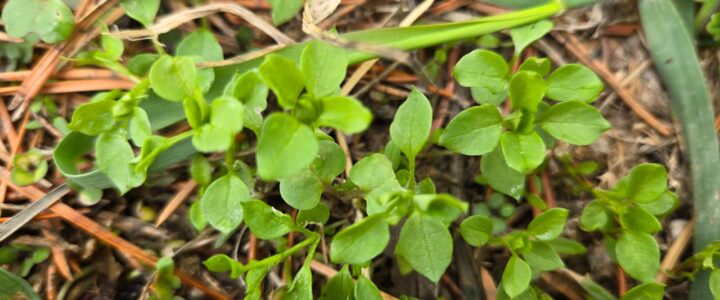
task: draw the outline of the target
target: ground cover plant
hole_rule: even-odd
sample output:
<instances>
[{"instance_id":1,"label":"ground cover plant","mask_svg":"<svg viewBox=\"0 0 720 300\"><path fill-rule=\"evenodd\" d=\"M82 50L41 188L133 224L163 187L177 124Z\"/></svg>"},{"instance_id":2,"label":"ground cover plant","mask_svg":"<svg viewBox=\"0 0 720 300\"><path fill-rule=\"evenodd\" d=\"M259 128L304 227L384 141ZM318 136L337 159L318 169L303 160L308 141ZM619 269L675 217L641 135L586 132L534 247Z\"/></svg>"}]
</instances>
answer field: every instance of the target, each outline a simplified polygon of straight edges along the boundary
<instances>
[{"instance_id":1,"label":"ground cover plant","mask_svg":"<svg viewBox=\"0 0 720 300\"><path fill-rule=\"evenodd\" d=\"M719 242L697 243L694 251L686 250L694 221L687 221L679 234L671 221L692 216L675 150L671 160L657 154L633 161L605 149L631 118L645 120L646 139L655 142L665 126L636 102L627 102L627 91L600 61L576 53L588 52L567 30L569 20L549 18L593 1L489 3L516 8L512 11L484 3L416 3L396 29L324 25L362 6L354 2L306 0L220 3L124 0L70 4L60 0L8 0L3 6L3 55L7 62L5 81L25 81L0 108L4 143L0 143L0 203L33 199L32 205L1 205L0 244L0 299L114 298L119 299L397 299L655 299L688 297L688 284L696 278L697 299L720 299ZM466 20L409 26L422 13L441 14L464 7L493 15ZM705 1L695 19L707 39L717 32L716 1ZM665 0L641 2L649 15L657 6L679 16L684 7ZM609 111L606 81L632 109ZM49 48L30 73L11 72L43 48ZM556 59L558 44L579 57L579 64ZM587 152L605 150L607 162ZM369 11L381 14L383 5L372 3ZM403 1L387 19L406 7Z\"/></svg>"}]
</instances>

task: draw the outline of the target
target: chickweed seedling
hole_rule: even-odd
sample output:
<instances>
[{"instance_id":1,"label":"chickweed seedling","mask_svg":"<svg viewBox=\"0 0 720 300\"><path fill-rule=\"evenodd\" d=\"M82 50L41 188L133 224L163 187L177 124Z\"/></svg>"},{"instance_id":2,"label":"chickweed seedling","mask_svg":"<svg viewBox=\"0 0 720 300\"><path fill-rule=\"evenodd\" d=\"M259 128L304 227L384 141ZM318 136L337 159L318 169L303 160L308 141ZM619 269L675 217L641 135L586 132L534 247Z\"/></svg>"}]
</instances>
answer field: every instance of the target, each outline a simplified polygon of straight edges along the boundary
<instances>
[{"instance_id":1,"label":"chickweed seedling","mask_svg":"<svg viewBox=\"0 0 720 300\"><path fill-rule=\"evenodd\" d=\"M662 298L663 285L654 282L660 266L660 253L658 245L653 235L662 229L661 224L662 218L674 210L677 206L679 201L676 195L667 189L667 174L663 166L656 164L640 164L632 169L627 177L621 178L614 187L608 190L594 189L593 192L596 198L585 207L580 218L580 227L586 231L598 231L603 234L605 245L611 258L619 264L628 275L644 284L633 288L652 294L654 298Z\"/></svg>"},{"instance_id":2,"label":"chickweed seedling","mask_svg":"<svg viewBox=\"0 0 720 300\"><path fill-rule=\"evenodd\" d=\"M507 231L495 224L504 220L480 213L466 217L470 204L449 194L437 192L432 178L417 178L417 157L431 145L432 105L425 95L414 87L398 109L389 127L390 139L383 152L356 157L345 179L347 154L327 132L334 130L350 135L366 131L374 117L360 100L339 93L352 57L349 51L318 40L304 43L297 57L283 53L266 55L256 67L234 73L228 81L218 69L197 67L199 63L224 60L223 49L206 26L182 38L170 54L155 40L156 53L142 53L124 60L124 41L104 33L97 44L73 58L76 65L90 65L110 69L137 83L132 89L101 92L75 109L62 141L53 154L57 167L88 205L99 201L103 189L112 188L122 194L143 184L151 173L188 160L190 177L197 183L197 198L187 214L194 229L201 230L209 226L221 233L223 242L244 225L256 237L278 246L276 254L240 263L226 254L215 254L202 263L212 272L226 272L230 278L243 278L246 288L245 299L262 299L264 279L271 270L294 256L304 256L304 263L294 273L288 265L288 285L274 292L290 299L382 299L380 291L365 272L381 253L394 252L396 264L403 275L414 271L437 284L453 260L454 230L470 245L500 247L510 252L498 289L498 298L546 299L550 297L531 282L543 272L566 267L560 256L584 254L584 246L562 236L570 211L562 208L548 208L539 196L525 191L526 178L545 162L547 150L559 141L575 145L589 145L611 126L591 104L604 89L601 80L585 66L571 64L552 69L549 59L533 57L520 62L523 49L552 29L551 21L541 21L510 30L515 52L509 62L493 51L475 50L462 57L454 67L455 80L468 89L479 105L465 109L449 122L437 139L438 144L458 154L481 157L481 176L493 190L518 200L523 197L541 212L522 230ZM659 249L652 235L661 229L660 219L677 205L677 197L667 190L667 174L661 165L642 164L610 190L593 189L596 199L585 208L579 222L584 230L602 232L610 255L631 277L643 283L627 292L625 299L641 294L662 297L663 286L653 281L659 266ZM54 43L65 40L73 29L72 12L59 0L9 0L1 17L10 35ZM15 157L12 177L18 184L32 184L43 177L48 167L42 154L34 149ZM325 235L329 235L329 258L340 270L319 292L313 292L312 262ZM180 285L171 258L162 258L156 265L157 275L153 281L156 299L172 299ZM356 200L357 218L352 224L335 225L331 231L324 230L331 216L327 192ZM127 15L147 27L153 23L161 1L121 0ZM270 1L274 24L286 23L302 7L303 1ZM294 216L269 203L267 194L255 185L260 181L278 184L280 198L298 213ZM713 261L719 250L711 247L696 256L704 268L712 270L711 282L718 283L720 275ZM486 204L506 219L515 208L498 194ZM188 123L185 131L161 136L159 130L180 120ZM94 150L94 166L89 172L80 169ZM388 250L393 227L399 234L393 249ZM238 155L238 149L256 142L248 155ZM445 59L443 49L435 59L436 69ZM15 251L0 247L0 259L5 254ZM295 243L285 247L291 233ZM217 152L224 153L224 159L216 159Z\"/></svg>"}]
</instances>

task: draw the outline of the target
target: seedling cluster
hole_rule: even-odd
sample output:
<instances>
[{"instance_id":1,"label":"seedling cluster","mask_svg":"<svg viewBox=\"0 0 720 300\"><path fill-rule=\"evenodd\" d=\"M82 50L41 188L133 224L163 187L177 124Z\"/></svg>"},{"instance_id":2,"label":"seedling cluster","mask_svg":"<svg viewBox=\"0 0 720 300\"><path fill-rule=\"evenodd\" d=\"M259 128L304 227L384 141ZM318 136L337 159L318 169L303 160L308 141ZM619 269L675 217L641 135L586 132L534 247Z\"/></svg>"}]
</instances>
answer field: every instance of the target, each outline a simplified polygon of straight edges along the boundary
<instances>
[{"instance_id":1,"label":"seedling cluster","mask_svg":"<svg viewBox=\"0 0 720 300\"><path fill-rule=\"evenodd\" d=\"M313 299L311 266L321 241L329 235L329 261L342 266L339 273L326 283L320 294L323 299L382 299L381 293L365 271L381 253L393 253L401 273L417 272L437 283L453 260L454 231L473 247L498 247L510 253L497 291L500 299L545 299L550 296L531 284L541 273L566 267L561 256L584 254L584 245L562 236L570 212L563 208L549 208L538 194L525 191L526 180L544 166L548 152L558 141L574 145L590 145L611 126L592 104L604 89L603 83L589 68L573 63L553 69L548 59L535 57L520 59L525 47L551 30L552 22L542 21L510 30L516 52L509 62L493 51L478 49L464 55L454 67L454 77L461 86L468 87L477 104L460 112L433 136L433 112L431 102L415 87L398 108L389 127L390 140L382 151L352 158L329 133L356 134L367 130L374 116L361 100L340 93L351 60L349 51L319 40L304 43L299 54L278 53L266 55L257 65L223 76L220 69L202 68L198 64L224 59L223 50L211 31L202 28L184 37L170 54L154 39L157 53L139 53L123 63L124 41L105 33L96 48L73 57L75 64L99 66L118 72L137 83L132 89L101 92L75 109L69 124L58 123L67 135L54 152L55 165L87 205L99 201L105 188L115 188L121 195L145 183L149 175L188 160L190 177L198 184L197 201L191 205L187 218L198 231L210 226L227 238L245 225L256 238L276 244L277 254L240 263L226 254L216 254L202 263L211 271L244 278L247 299L262 299L262 283L270 270L292 256L305 255L305 261L280 293L288 299ZM631 277L642 283L629 291L622 299L662 299L664 285L654 282L659 269L660 251L653 235L661 230L661 219L678 206L678 197L667 189L668 176L662 165L641 163L609 190L588 187L596 198L583 209L579 225L584 231L602 233L608 253ZM479 181L495 191L485 205L479 205L470 213L468 201L437 191L433 179L416 174L419 154L431 147L443 147L462 156L481 156ZM9 33L15 36L35 35L49 44L66 39L72 29L72 15L60 0L9 1L2 15ZM42 179L49 167L38 149L14 157L13 180L23 186ZM181 282L173 274L173 260L166 256L157 263L154 283L155 297L170 300ZM330 193L340 201L351 200L357 211L357 220L329 234L325 231L333 204L324 201ZM525 230L506 231L504 220L514 213L514 205L505 201L504 194L518 201L525 199L539 211ZM700 268L712 270L712 292L719 297L720 272L715 262L720 246L713 245L693 258L693 273ZM152 24L160 1L121 1L128 15L147 27ZM34 250L11 246L0 249L4 261L30 250L29 266L47 258L46 248ZM278 210L258 183L277 183L281 200L297 212L296 216ZM295 0L292 7L273 11L273 20L280 24L300 8ZM169 133L159 131L181 120L187 123L185 130ZM393 227L400 232L393 249L388 249ZM30 10L39 17L31 22L18 17ZM578 177L591 173L577 167L570 172ZM291 247L283 246L291 234L297 240ZM51 28L45 18L58 18ZM90 162L95 167L90 170L79 167ZM359 159L349 167L347 159Z\"/></svg>"}]
</instances>

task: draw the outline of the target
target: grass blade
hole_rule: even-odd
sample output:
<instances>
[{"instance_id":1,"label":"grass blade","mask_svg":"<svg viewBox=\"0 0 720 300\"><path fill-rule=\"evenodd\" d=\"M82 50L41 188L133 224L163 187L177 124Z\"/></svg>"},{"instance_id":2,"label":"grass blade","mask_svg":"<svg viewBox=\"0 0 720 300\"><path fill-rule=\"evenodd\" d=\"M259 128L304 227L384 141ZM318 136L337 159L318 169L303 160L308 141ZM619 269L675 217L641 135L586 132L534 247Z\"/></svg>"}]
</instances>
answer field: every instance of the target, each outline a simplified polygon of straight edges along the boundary
<instances>
[{"instance_id":1,"label":"grass blade","mask_svg":"<svg viewBox=\"0 0 720 300\"><path fill-rule=\"evenodd\" d=\"M641 18L654 63L670 94L674 113L681 119L690 166L693 200L697 222L694 240L694 247L696 251L713 241L720 240L720 208L717 204L720 199L720 175L717 171L720 167L720 159L717 139L714 129L714 112L701 67L696 54L692 39L680 14L671 0L641 0L639 4ZM708 289L708 273L698 275L691 291L690 299L712 299Z\"/></svg>"}]
</instances>

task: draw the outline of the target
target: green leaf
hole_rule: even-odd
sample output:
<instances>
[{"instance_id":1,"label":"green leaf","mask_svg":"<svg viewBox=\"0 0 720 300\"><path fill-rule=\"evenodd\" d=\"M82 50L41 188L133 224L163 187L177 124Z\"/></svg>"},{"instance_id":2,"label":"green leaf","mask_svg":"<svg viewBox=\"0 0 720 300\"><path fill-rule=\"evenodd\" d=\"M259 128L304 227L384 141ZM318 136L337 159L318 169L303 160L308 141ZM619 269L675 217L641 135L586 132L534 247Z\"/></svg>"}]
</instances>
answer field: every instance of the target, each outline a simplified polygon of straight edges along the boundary
<instances>
[{"instance_id":1,"label":"green leaf","mask_svg":"<svg viewBox=\"0 0 720 300\"><path fill-rule=\"evenodd\" d=\"M381 253L386 247L390 237L388 225L385 220L385 216L381 214L368 216L368 217L350 226L345 228L333 237L331 244L330 252L331 260L336 263L355 264L361 264L369 261Z\"/></svg>"},{"instance_id":2,"label":"green leaf","mask_svg":"<svg viewBox=\"0 0 720 300\"><path fill-rule=\"evenodd\" d=\"M536 168L544 161L545 155L545 146L540 136L534 131L527 134L523 134L514 132L506 131L501 135L500 142L502 147L502 151L508 166L517 171L524 173L532 172Z\"/></svg>"},{"instance_id":3,"label":"green leaf","mask_svg":"<svg viewBox=\"0 0 720 300\"><path fill-rule=\"evenodd\" d=\"M617 242L615 248L615 254L620 265L629 276L640 281L649 282L653 281L659 269L660 261L659 263L660 255L657 243L653 236L647 233L633 230L624 230Z\"/></svg>"},{"instance_id":4,"label":"green leaf","mask_svg":"<svg viewBox=\"0 0 720 300\"><path fill-rule=\"evenodd\" d=\"M467 203L448 194L414 194L413 200L420 211L425 215L441 221L448 226L462 214L467 211L468 207Z\"/></svg>"},{"instance_id":5,"label":"green leaf","mask_svg":"<svg viewBox=\"0 0 720 300\"><path fill-rule=\"evenodd\" d=\"M401 230L398 242L396 246L396 254L403 257L412 268L416 270L427 278L436 283L444 273L452 260L453 242L451 235L446 226L438 220L428 217L416 212L409 217Z\"/></svg>"},{"instance_id":6,"label":"green leaf","mask_svg":"<svg viewBox=\"0 0 720 300\"><path fill-rule=\"evenodd\" d=\"M544 77L549 73L551 66L550 60L546 58L530 57L523 62L519 67L519 71L530 71L535 72Z\"/></svg>"},{"instance_id":7,"label":"green leaf","mask_svg":"<svg viewBox=\"0 0 720 300\"><path fill-rule=\"evenodd\" d=\"M224 254L216 254L205 260L202 264L209 270L213 272L230 272L230 278L238 278L241 274L243 272L241 263L231 258Z\"/></svg>"},{"instance_id":8,"label":"green leaf","mask_svg":"<svg viewBox=\"0 0 720 300\"><path fill-rule=\"evenodd\" d=\"M41 298L37 295L28 282L14 274L0 267L0 299L17 299L40 300Z\"/></svg>"},{"instance_id":9,"label":"green leaf","mask_svg":"<svg viewBox=\"0 0 720 300\"><path fill-rule=\"evenodd\" d=\"M177 102L182 101L184 98L192 96L198 86L198 74L193 59L188 57L173 57L164 55L157 60L153 64L149 72L150 83L154 92L161 97L167 100Z\"/></svg>"},{"instance_id":10,"label":"green leaf","mask_svg":"<svg viewBox=\"0 0 720 300\"><path fill-rule=\"evenodd\" d=\"M197 201L191 205L188 213L190 222L194 228L198 231L200 231L204 229L207 225L207 221L202 213L199 202Z\"/></svg>"},{"instance_id":11,"label":"green leaf","mask_svg":"<svg viewBox=\"0 0 720 300\"><path fill-rule=\"evenodd\" d=\"M200 29L189 34L188 36L184 37L178 45L176 51L176 55L181 56L197 56L202 57L204 61L219 61L224 59L222 48L212 32L206 29Z\"/></svg>"},{"instance_id":12,"label":"green leaf","mask_svg":"<svg viewBox=\"0 0 720 300\"><path fill-rule=\"evenodd\" d=\"M281 196L285 202L294 208L301 209L310 209L314 207L320 202L320 198L324 188L323 184L320 180L314 173L307 169L284 178L280 180L280 192Z\"/></svg>"},{"instance_id":13,"label":"green leaf","mask_svg":"<svg viewBox=\"0 0 720 300\"><path fill-rule=\"evenodd\" d=\"M229 148L232 142L232 137L228 131L221 127L214 126L211 124L205 124L193 131L192 144L196 150L206 153L211 153L220 151L224 151Z\"/></svg>"},{"instance_id":14,"label":"green leaf","mask_svg":"<svg viewBox=\"0 0 720 300\"><path fill-rule=\"evenodd\" d=\"M330 213L329 214L329 209L326 204L320 202L315 207L310 209L300 210L299 211L296 218L296 222L302 225L311 223L316 224L324 225L328 221Z\"/></svg>"},{"instance_id":15,"label":"green leaf","mask_svg":"<svg viewBox=\"0 0 720 300\"><path fill-rule=\"evenodd\" d=\"M355 299L370 300L383 300L382 296L379 290L372 281L364 276L360 276L355 283L354 291L354 295Z\"/></svg>"},{"instance_id":16,"label":"green leaf","mask_svg":"<svg viewBox=\"0 0 720 300\"><path fill-rule=\"evenodd\" d=\"M509 167L503 155L502 149L499 145L491 152L485 155L481 160L481 171L488 184L495 190L518 200L522 197L525 187L525 175Z\"/></svg>"},{"instance_id":17,"label":"green leaf","mask_svg":"<svg viewBox=\"0 0 720 300\"><path fill-rule=\"evenodd\" d=\"M709 281L710 289L711 293L716 300L720 298L720 269L716 269L711 272Z\"/></svg>"},{"instance_id":18,"label":"green leaf","mask_svg":"<svg viewBox=\"0 0 720 300\"><path fill-rule=\"evenodd\" d=\"M318 151L318 142L311 128L299 122L294 118L288 115L280 113L274 113L267 118L263 125L257 147L257 161L258 173L263 179L270 180L276 180L284 178L294 174L307 167L313 162Z\"/></svg>"},{"instance_id":19,"label":"green leaf","mask_svg":"<svg viewBox=\"0 0 720 300\"><path fill-rule=\"evenodd\" d=\"M392 164L386 156L378 153L374 153L365 157L356 163L352 168L350 172L350 180L362 190L367 191L377 188L389 181L395 180L395 174L392 167Z\"/></svg>"},{"instance_id":20,"label":"green leaf","mask_svg":"<svg viewBox=\"0 0 720 300\"><path fill-rule=\"evenodd\" d=\"M96 161L98 168L104 172L110 179L121 194L123 194L132 188L138 186L143 182L145 178L144 174L137 173L132 163L135 157L132 149L126 138L126 134L124 130L118 130L101 134L96 141Z\"/></svg>"},{"instance_id":21,"label":"green leaf","mask_svg":"<svg viewBox=\"0 0 720 300\"><path fill-rule=\"evenodd\" d=\"M678 196L673 193L669 191L665 191L657 200L649 203L638 203L638 206L642 207L648 211L652 214L656 216L664 216L668 214L678 207L679 203Z\"/></svg>"},{"instance_id":22,"label":"green leaf","mask_svg":"<svg viewBox=\"0 0 720 300\"><path fill-rule=\"evenodd\" d=\"M502 117L497 108L491 105L484 105L477 107L472 107L465 110L460 113L448 124L446 129L442 133L440 137L439 144L455 152L465 155L482 155L491 151L496 147L499 141L502 128Z\"/></svg>"},{"instance_id":23,"label":"green leaf","mask_svg":"<svg viewBox=\"0 0 720 300\"><path fill-rule=\"evenodd\" d=\"M628 176L627 197L637 203L648 203L657 200L667 189L668 176L664 166L657 164L643 163L632 168Z\"/></svg>"},{"instance_id":24,"label":"green leaf","mask_svg":"<svg viewBox=\"0 0 720 300\"><path fill-rule=\"evenodd\" d=\"M610 124L603 118L602 114L593 107L584 103L573 101L553 105L543 113L537 121L541 128L554 137L572 144L579 145L588 145L592 143L604 132L611 128Z\"/></svg>"},{"instance_id":25,"label":"green leaf","mask_svg":"<svg viewBox=\"0 0 720 300\"><path fill-rule=\"evenodd\" d=\"M489 103L497 105L496 100L504 98L509 68L503 57L494 52L486 50L474 50L461 58L453 68L454 76L461 86L472 87L473 97L480 103Z\"/></svg>"},{"instance_id":26,"label":"green leaf","mask_svg":"<svg viewBox=\"0 0 720 300\"><path fill-rule=\"evenodd\" d=\"M271 6L271 15L274 25L280 25L288 21L294 17L302 9L304 1L302 0L268 0Z\"/></svg>"},{"instance_id":27,"label":"green leaf","mask_svg":"<svg viewBox=\"0 0 720 300\"><path fill-rule=\"evenodd\" d=\"M321 99L323 110L317 120L317 124L321 126L327 126L342 130L344 133L351 134L362 132L369 126L372 120L372 113L361 102L354 98L343 96L326 97Z\"/></svg>"},{"instance_id":28,"label":"green leaf","mask_svg":"<svg viewBox=\"0 0 720 300\"><path fill-rule=\"evenodd\" d=\"M228 174L216 180L211 184L208 187L200 200L200 208L207 221L215 228L224 234L228 234L233 231L236 227L242 223L244 214L242 203L250 200L250 192L244 182L238 177L232 174Z\"/></svg>"},{"instance_id":29,"label":"green leaf","mask_svg":"<svg viewBox=\"0 0 720 300\"><path fill-rule=\"evenodd\" d=\"M46 174L48 170L48 164L43 153L38 149L34 148L24 153L16 154L13 158L13 167L11 171L11 180L15 183L21 186L25 186L33 184L41 180Z\"/></svg>"},{"instance_id":30,"label":"green leaf","mask_svg":"<svg viewBox=\"0 0 720 300\"><path fill-rule=\"evenodd\" d=\"M210 106L211 111L210 116L210 124L216 128L220 128L229 133L229 135L233 136L243 128L243 112L244 108L241 102L234 98L226 96L222 96L213 100Z\"/></svg>"},{"instance_id":31,"label":"green leaf","mask_svg":"<svg viewBox=\"0 0 720 300\"><path fill-rule=\"evenodd\" d=\"M565 267L563 262L557 252L548 243L541 241L530 241L530 247L525 248L521 253L524 259L534 270L543 271L549 271L559 269Z\"/></svg>"},{"instance_id":32,"label":"green leaf","mask_svg":"<svg viewBox=\"0 0 720 300\"><path fill-rule=\"evenodd\" d=\"M510 35L515 47L514 55L519 56L525 48L533 42L541 38L550 31L553 27L552 21L546 20L542 20L531 24L518 27L514 28L510 30Z\"/></svg>"},{"instance_id":33,"label":"green leaf","mask_svg":"<svg viewBox=\"0 0 720 300\"><path fill-rule=\"evenodd\" d=\"M251 201L242 202L244 218L247 225L250 229L258 238L267 240L281 237L293 230L295 226L293 219L288 215L276 210L276 209L262 201L258 200L249 200Z\"/></svg>"},{"instance_id":34,"label":"green leaf","mask_svg":"<svg viewBox=\"0 0 720 300\"><path fill-rule=\"evenodd\" d=\"M561 238L563 237L558 237L558 238L551 240L545 242L552 247L558 254L565 255L574 255L583 254L586 252L586 248L580 243L571 239Z\"/></svg>"},{"instance_id":35,"label":"green leaf","mask_svg":"<svg viewBox=\"0 0 720 300\"><path fill-rule=\"evenodd\" d=\"M147 75L152 65L159 57L159 55L154 53L141 53L134 56L128 61L127 66L128 70L133 74L139 76L143 76Z\"/></svg>"},{"instance_id":36,"label":"green leaf","mask_svg":"<svg viewBox=\"0 0 720 300\"><path fill-rule=\"evenodd\" d=\"M144 25L145 27L149 27L153 22L158 11L160 4L160 0L121 0L121 4L127 15L132 18Z\"/></svg>"},{"instance_id":37,"label":"green leaf","mask_svg":"<svg viewBox=\"0 0 720 300\"><path fill-rule=\"evenodd\" d=\"M399 107L391 124L390 129L391 139L410 160L414 160L416 156L422 149L430 133L432 118L432 109L430 103L426 97L416 89L414 87L410 94L403 104Z\"/></svg>"},{"instance_id":38,"label":"green leaf","mask_svg":"<svg viewBox=\"0 0 720 300\"><path fill-rule=\"evenodd\" d=\"M317 155L311 166L311 169L320 180L326 183L332 182L334 178L344 171L346 162L345 154L338 144L334 142L325 140L320 140L318 144L319 148Z\"/></svg>"},{"instance_id":39,"label":"green leaf","mask_svg":"<svg viewBox=\"0 0 720 300\"><path fill-rule=\"evenodd\" d=\"M265 57L264 61L259 68L259 74L264 83L270 88L277 97L278 102L281 107L285 109L290 109L294 108L299 96L305 87L305 83L303 79L303 75L292 60L278 55L272 54Z\"/></svg>"},{"instance_id":40,"label":"green leaf","mask_svg":"<svg viewBox=\"0 0 720 300\"><path fill-rule=\"evenodd\" d=\"M32 33L36 34L44 41L51 44L57 43L65 40L69 37L73 30L74 24L74 19L72 11L61 0L10 0L5 5L2 14L2 20L8 34L18 38L22 38Z\"/></svg>"},{"instance_id":41,"label":"green leaf","mask_svg":"<svg viewBox=\"0 0 720 300\"><path fill-rule=\"evenodd\" d=\"M660 300L664 299L664 285L658 283L652 282L648 282L636 286L625 293L619 300Z\"/></svg>"},{"instance_id":42,"label":"green leaf","mask_svg":"<svg viewBox=\"0 0 720 300\"><path fill-rule=\"evenodd\" d=\"M542 76L536 72L524 71L519 71L511 78L509 85L508 92L514 109L518 109L527 110L533 112L537 112L537 107L542 100L547 89L547 85L543 80Z\"/></svg>"},{"instance_id":43,"label":"green leaf","mask_svg":"<svg viewBox=\"0 0 720 300\"><path fill-rule=\"evenodd\" d=\"M662 228L661 224L655 216L643 208L638 206L628 208L621 216L621 222L625 228L646 232L649 233L654 233L661 230Z\"/></svg>"},{"instance_id":44,"label":"green leaf","mask_svg":"<svg viewBox=\"0 0 720 300\"><path fill-rule=\"evenodd\" d=\"M67 125L70 130L82 132L87 135L94 136L110 130L114 126L115 122L113 115L113 108L116 102L110 99L103 100L85 103L77 107L72 116L71 122Z\"/></svg>"},{"instance_id":45,"label":"green leaf","mask_svg":"<svg viewBox=\"0 0 720 300\"><path fill-rule=\"evenodd\" d=\"M206 119L209 117L210 111L209 105L207 103L202 97L188 97L183 100L183 107L186 117L187 121L192 129L196 129L200 128L206 123Z\"/></svg>"},{"instance_id":46,"label":"green leaf","mask_svg":"<svg viewBox=\"0 0 720 300\"><path fill-rule=\"evenodd\" d=\"M594 231L602 228L606 226L610 218L607 211L601 201L596 200L592 200L583 210L580 219L580 226L583 230L588 231Z\"/></svg>"},{"instance_id":47,"label":"green leaf","mask_svg":"<svg viewBox=\"0 0 720 300\"><path fill-rule=\"evenodd\" d=\"M240 100L247 108L252 108L259 112L264 111L267 105L268 88L261 80L257 72L255 71L249 71L244 73L235 75L231 81L225 86L224 94Z\"/></svg>"},{"instance_id":48,"label":"green leaf","mask_svg":"<svg viewBox=\"0 0 720 300\"><path fill-rule=\"evenodd\" d=\"M266 267L260 267L251 269L247 273L245 279L247 286L246 294L244 300L260 300L262 296L262 285L266 276L270 269Z\"/></svg>"},{"instance_id":49,"label":"green leaf","mask_svg":"<svg viewBox=\"0 0 720 300\"><path fill-rule=\"evenodd\" d=\"M147 113L144 109L138 107L134 107L133 111L128 124L128 130L131 138L133 142L136 146L142 146L147 138L152 135L151 125Z\"/></svg>"},{"instance_id":50,"label":"green leaf","mask_svg":"<svg viewBox=\"0 0 720 300\"><path fill-rule=\"evenodd\" d=\"M549 77L547 81L548 86L547 97L553 100L560 101L577 101L589 103L595 100L603 90L604 86L602 82L593 71L584 66L577 64L567 64L554 71Z\"/></svg>"},{"instance_id":51,"label":"green leaf","mask_svg":"<svg viewBox=\"0 0 720 300\"><path fill-rule=\"evenodd\" d=\"M334 46L325 42L315 40L309 43L302 52L301 57L301 69L307 85L308 92L315 97L319 98L337 93L340 85L345 78L348 60L343 49Z\"/></svg>"},{"instance_id":52,"label":"green leaf","mask_svg":"<svg viewBox=\"0 0 720 300\"><path fill-rule=\"evenodd\" d=\"M285 296L285 299L290 300L309 300L313 299L312 286L312 274L310 269L309 264L303 266L298 272L289 287Z\"/></svg>"},{"instance_id":53,"label":"green leaf","mask_svg":"<svg viewBox=\"0 0 720 300\"><path fill-rule=\"evenodd\" d=\"M336 275L332 277L324 287L320 299L321 300L349 299L353 299L352 298L354 294L355 283L349 271L348 265L345 265Z\"/></svg>"},{"instance_id":54,"label":"green leaf","mask_svg":"<svg viewBox=\"0 0 720 300\"><path fill-rule=\"evenodd\" d=\"M203 186L209 184L211 180L212 165L209 162L204 156L198 154L193 157L191 161L190 170L191 177L200 185Z\"/></svg>"},{"instance_id":55,"label":"green leaf","mask_svg":"<svg viewBox=\"0 0 720 300\"><path fill-rule=\"evenodd\" d=\"M529 265L523 260L517 256L513 255L509 260L504 269L501 282L503 290L512 298L519 296L528 289L531 277L531 270Z\"/></svg>"},{"instance_id":56,"label":"green leaf","mask_svg":"<svg viewBox=\"0 0 720 300\"><path fill-rule=\"evenodd\" d=\"M486 243L489 239L493 231L493 224L489 217L479 215L475 215L465 219L460 226L460 233L467 243L475 247L479 247Z\"/></svg>"},{"instance_id":57,"label":"green leaf","mask_svg":"<svg viewBox=\"0 0 720 300\"><path fill-rule=\"evenodd\" d=\"M528 233L541 240L551 240L558 237L562 232L569 213L567 209L561 208L552 208L547 210L533 219L528 226Z\"/></svg>"}]
</instances>

